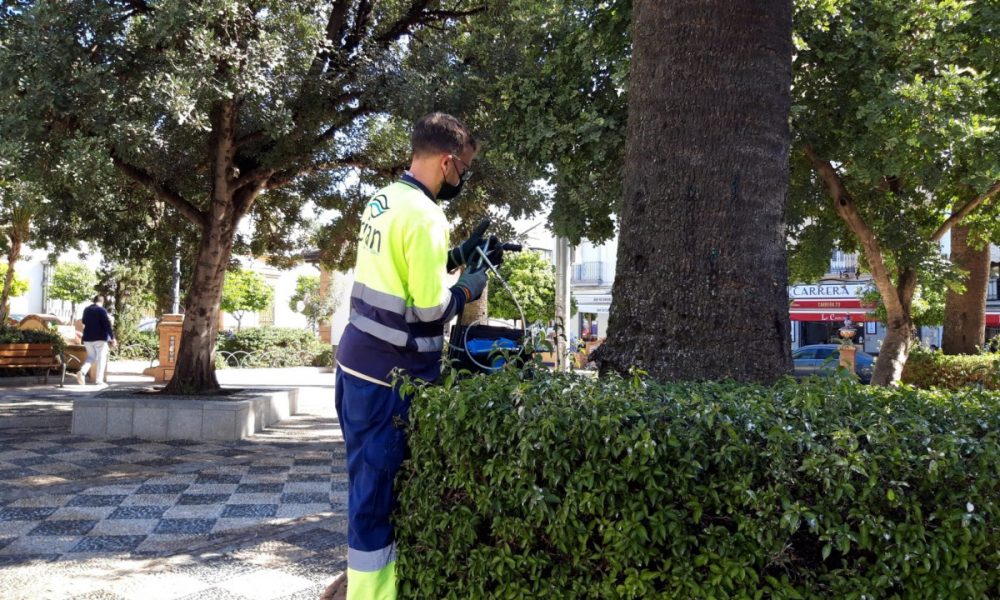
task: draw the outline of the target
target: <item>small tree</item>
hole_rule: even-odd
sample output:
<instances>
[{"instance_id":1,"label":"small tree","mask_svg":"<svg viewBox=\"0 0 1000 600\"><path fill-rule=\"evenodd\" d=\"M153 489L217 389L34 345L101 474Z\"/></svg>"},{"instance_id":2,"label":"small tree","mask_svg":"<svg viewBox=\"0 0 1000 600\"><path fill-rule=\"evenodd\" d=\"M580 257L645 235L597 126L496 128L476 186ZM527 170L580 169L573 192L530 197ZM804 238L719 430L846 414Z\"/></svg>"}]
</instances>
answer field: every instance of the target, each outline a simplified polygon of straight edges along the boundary
<instances>
[{"instance_id":1,"label":"small tree","mask_svg":"<svg viewBox=\"0 0 1000 600\"><path fill-rule=\"evenodd\" d=\"M0 264L0 280L4 285L4 293L0 301L0 328L5 323L9 313L8 299L11 297L17 297L24 294L28 289L28 283L22 278L9 271L7 264Z\"/></svg>"},{"instance_id":2,"label":"small tree","mask_svg":"<svg viewBox=\"0 0 1000 600\"><path fill-rule=\"evenodd\" d=\"M77 304L87 301L95 294L97 279L95 273L87 265L79 263L67 263L57 265L53 277L49 293L51 298L71 302L71 319L75 321Z\"/></svg>"},{"instance_id":3,"label":"small tree","mask_svg":"<svg viewBox=\"0 0 1000 600\"><path fill-rule=\"evenodd\" d=\"M220 309L233 315L237 321L237 331L241 330L241 322L246 313L260 311L265 309L272 303L274 291L261 275L249 270L239 269L226 272L224 282Z\"/></svg>"},{"instance_id":4,"label":"small tree","mask_svg":"<svg viewBox=\"0 0 1000 600\"><path fill-rule=\"evenodd\" d=\"M299 312L304 315L311 330L315 331L318 324L331 318L339 305L339 300L334 292L332 283L327 291L322 289L320 277L315 275L300 275L297 279L295 292L289 300L288 307L295 312ZM300 310L299 303L303 304Z\"/></svg>"},{"instance_id":5,"label":"small tree","mask_svg":"<svg viewBox=\"0 0 1000 600\"><path fill-rule=\"evenodd\" d=\"M0 250L6 255L6 264L1 266L3 270L0 279L0 326L7 320L9 298L19 296L27 291L27 283L15 276L16 264L21 257L21 252L31 233L31 223L36 199L31 193L30 187L20 182L4 179L0 174Z\"/></svg>"},{"instance_id":6,"label":"small tree","mask_svg":"<svg viewBox=\"0 0 1000 600\"><path fill-rule=\"evenodd\" d=\"M531 251L527 251L517 254L508 254L499 270L524 311L524 317L528 323L547 323L553 319L555 302L555 268L541 254ZM521 314L509 293L495 284L488 300L489 314L493 317L504 319L521 319ZM575 313L575 300L572 307Z\"/></svg>"}]
</instances>

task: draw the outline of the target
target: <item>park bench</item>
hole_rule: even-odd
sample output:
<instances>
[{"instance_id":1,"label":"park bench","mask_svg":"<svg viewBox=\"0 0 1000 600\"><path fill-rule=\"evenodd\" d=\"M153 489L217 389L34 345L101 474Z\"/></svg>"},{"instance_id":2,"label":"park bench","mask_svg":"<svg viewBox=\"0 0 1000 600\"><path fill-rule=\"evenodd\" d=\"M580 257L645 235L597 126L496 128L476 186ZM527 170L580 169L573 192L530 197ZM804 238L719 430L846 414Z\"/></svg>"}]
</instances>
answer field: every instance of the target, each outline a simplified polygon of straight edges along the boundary
<instances>
[{"instance_id":1,"label":"park bench","mask_svg":"<svg viewBox=\"0 0 1000 600\"><path fill-rule=\"evenodd\" d=\"M0 344L0 368L37 369L44 369L45 383L48 383L49 372L53 368L61 368L62 371L60 385L64 384L65 376L65 363L55 351L52 344L38 343L16 343L12 344Z\"/></svg>"}]
</instances>

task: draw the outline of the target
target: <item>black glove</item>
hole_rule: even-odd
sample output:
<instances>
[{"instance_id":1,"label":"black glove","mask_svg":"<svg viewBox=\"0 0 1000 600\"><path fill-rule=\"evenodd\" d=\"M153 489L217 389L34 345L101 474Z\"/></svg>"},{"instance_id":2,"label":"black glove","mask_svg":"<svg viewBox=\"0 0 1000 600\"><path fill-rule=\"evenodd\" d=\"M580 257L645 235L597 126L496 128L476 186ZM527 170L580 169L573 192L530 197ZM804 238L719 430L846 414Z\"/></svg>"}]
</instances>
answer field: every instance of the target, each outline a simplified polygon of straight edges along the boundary
<instances>
[{"instance_id":1,"label":"black glove","mask_svg":"<svg viewBox=\"0 0 1000 600\"><path fill-rule=\"evenodd\" d=\"M520 252L522 248L521 244L509 243L501 243L496 236L491 236L487 242L486 253L491 264L495 267L499 267L503 262L503 255L505 251L510 252Z\"/></svg>"},{"instance_id":2,"label":"black glove","mask_svg":"<svg viewBox=\"0 0 1000 600\"><path fill-rule=\"evenodd\" d=\"M482 243L484 233L491 223L490 219L486 218L479 223L468 239L448 252L447 263L447 269L450 273L457 268L466 265L475 255L475 248Z\"/></svg>"},{"instance_id":3,"label":"black glove","mask_svg":"<svg viewBox=\"0 0 1000 600\"><path fill-rule=\"evenodd\" d=\"M479 299L485 289L487 282L487 271L484 269L475 270L467 269L460 277L454 288L460 288L465 295L467 302L471 302Z\"/></svg>"}]
</instances>

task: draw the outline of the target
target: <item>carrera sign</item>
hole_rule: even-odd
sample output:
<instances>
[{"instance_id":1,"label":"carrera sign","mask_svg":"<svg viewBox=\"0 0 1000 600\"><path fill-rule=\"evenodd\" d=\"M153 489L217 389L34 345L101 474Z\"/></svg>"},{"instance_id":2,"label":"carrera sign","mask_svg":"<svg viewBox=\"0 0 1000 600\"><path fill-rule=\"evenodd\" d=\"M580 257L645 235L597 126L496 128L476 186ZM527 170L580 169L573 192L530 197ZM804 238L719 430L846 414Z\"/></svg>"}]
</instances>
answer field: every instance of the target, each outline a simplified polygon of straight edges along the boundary
<instances>
[{"instance_id":1,"label":"carrera sign","mask_svg":"<svg viewBox=\"0 0 1000 600\"><path fill-rule=\"evenodd\" d=\"M867 283L857 283L855 284L831 284L797 285L789 287L789 297L793 299L858 299L864 293L873 287Z\"/></svg>"}]
</instances>

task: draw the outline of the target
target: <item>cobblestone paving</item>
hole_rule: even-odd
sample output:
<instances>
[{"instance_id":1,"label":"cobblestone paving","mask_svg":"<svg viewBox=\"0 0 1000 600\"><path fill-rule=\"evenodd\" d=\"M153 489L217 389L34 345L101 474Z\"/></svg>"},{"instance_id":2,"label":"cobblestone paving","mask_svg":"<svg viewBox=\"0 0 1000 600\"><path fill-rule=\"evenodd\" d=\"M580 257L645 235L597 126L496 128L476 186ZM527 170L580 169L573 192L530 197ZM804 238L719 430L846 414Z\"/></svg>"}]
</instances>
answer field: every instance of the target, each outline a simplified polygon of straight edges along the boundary
<instances>
[{"instance_id":1,"label":"cobblestone paving","mask_svg":"<svg viewBox=\"0 0 1000 600\"><path fill-rule=\"evenodd\" d=\"M0 598L7 600L83 599L94 600L140 599L288 600L317 598L327 584L346 567L346 470L343 446L335 416L299 415L246 441L233 443L151 442L136 439L98 440L67 435L65 428L0 430Z\"/></svg>"}]
</instances>

